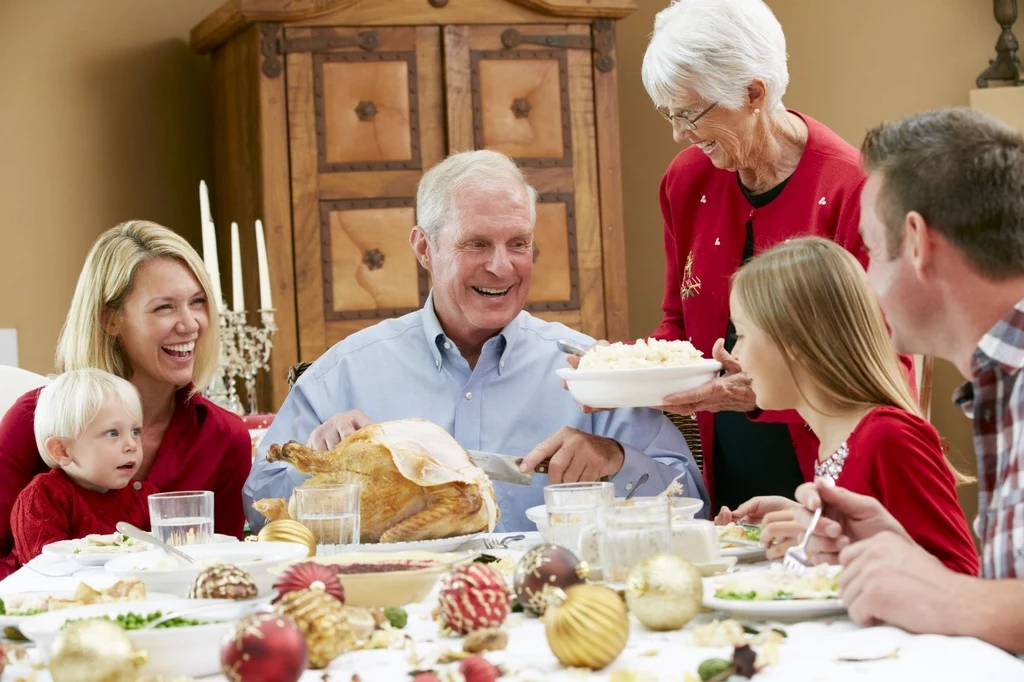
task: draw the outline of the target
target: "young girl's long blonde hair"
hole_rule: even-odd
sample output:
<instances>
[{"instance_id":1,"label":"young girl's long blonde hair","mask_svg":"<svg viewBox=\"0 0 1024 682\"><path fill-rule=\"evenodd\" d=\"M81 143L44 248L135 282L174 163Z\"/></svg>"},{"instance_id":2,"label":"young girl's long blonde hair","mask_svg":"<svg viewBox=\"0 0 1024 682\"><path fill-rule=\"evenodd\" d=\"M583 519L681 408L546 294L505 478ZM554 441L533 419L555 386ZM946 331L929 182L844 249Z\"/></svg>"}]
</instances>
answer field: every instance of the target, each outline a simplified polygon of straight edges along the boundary
<instances>
[{"instance_id":1,"label":"young girl's long blonde hair","mask_svg":"<svg viewBox=\"0 0 1024 682\"><path fill-rule=\"evenodd\" d=\"M760 254L741 268L733 277L732 291L751 323L764 330L780 350L792 374L796 362L809 375L823 395L840 410L892 406L923 418L923 413L910 388L893 346L876 297L869 287L863 268L853 255L834 242L815 236L786 241ZM812 408L823 414L831 414L826 407L813 404L798 383L796 388ZM949 465L958 481L969 480Z\"/></svg>"}]
</instances>

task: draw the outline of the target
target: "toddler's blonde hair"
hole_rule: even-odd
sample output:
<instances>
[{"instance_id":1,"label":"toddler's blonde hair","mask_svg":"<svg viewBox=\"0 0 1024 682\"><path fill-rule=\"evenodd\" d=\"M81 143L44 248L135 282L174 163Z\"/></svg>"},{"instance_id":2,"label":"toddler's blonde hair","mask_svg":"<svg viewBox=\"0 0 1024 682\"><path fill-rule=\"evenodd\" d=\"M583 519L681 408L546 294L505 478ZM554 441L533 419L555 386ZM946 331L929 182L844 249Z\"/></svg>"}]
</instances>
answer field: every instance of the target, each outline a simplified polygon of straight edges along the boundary
<instances>
[{"instance_id":1,"label":"toddler's blonde hair","mask_svg":"<svg viewBox=\"0 0 1024 682\"><path fill-rule=\"evenodd\" d=\"M51 436L73 441L82 436L89 425L108 401L115 401L125 408L128 413L141 424L143 418L141 400L135 387L126 380L103 370L91 368L67 371L55 377L53 381L43 388L39 396L34 419L34 434L41 457L51 469L60 467L48 453L45 443Z\"/></svg>"}]
</instances>

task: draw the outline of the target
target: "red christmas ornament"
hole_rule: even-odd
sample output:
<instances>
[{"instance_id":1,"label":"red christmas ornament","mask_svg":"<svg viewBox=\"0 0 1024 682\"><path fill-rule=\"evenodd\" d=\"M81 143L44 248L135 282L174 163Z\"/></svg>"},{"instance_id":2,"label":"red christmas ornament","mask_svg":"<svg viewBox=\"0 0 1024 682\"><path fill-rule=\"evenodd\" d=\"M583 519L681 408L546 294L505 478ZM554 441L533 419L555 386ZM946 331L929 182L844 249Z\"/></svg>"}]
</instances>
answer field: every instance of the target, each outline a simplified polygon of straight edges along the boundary
<instances>
[{"instance_id":1,"label":"red christmas ornament","mask_svg":"<svg viewBox=\"0 0 1024 682\"><path fill-rule=\"evenodd\" d=\"M477 629L498 627L504 622L509 610L510 596L503 577L500 572L489 565L474 563L454 570L442 582L439 595L439 610L442 623L455 633L464 634Z\"/></svg>"},{"instance_id":2,"label":"red christmas ornament","mask_svg":"<svg viewBox=\"0 0 1024 682\"><path fill-rule=\"evenodd\" d=\"M501 669L491 663L481 656L474 655L462 660L459 668L461 673L464 677L466 682L493 682L503 675Z\"/></svg>"},{"instance_id":3,"label":"red christmas ornament","mask_svg":"<svg viewBox=\"0 0 1024 682\"><path fill-rule=\"evenodd\" d=\"M513 583L516 596L525 610L537 616L543 615L547 606L547 588L560 588L564 590L585 580L589 569L585 562L580 562L571 551L558 545L549 544L536 547L528 551L517 564L514 574Z\"/></svg>"},{"instance_id":4,"label":"red christmas ornament","mask_svg":"<svg viewBox=\"0 0 1024 682\"><path fill-rule=\"evenodd\" d=\"M282 574L275 582L273 587L278 591L278 596L274 599L274 603L290 592L306 589L322 591L334 597L344 605L345 599L343 586L339 579L335 568L313 562L302 562L291 567Z\"/></svg>"},{"instance_id":5,"label":"red christmas ornament","mask_svg":"<svg viewBox=\"0 0 1024 682\"><path fill-rule=\"evenodd\" d=\"M307 667L307 648L305 638L299 628L290 618L273 613L257 613L245 617L237 622L222 644L221 655L222 671L231 682L297 682Z\"/></svg>"}]
</instances>

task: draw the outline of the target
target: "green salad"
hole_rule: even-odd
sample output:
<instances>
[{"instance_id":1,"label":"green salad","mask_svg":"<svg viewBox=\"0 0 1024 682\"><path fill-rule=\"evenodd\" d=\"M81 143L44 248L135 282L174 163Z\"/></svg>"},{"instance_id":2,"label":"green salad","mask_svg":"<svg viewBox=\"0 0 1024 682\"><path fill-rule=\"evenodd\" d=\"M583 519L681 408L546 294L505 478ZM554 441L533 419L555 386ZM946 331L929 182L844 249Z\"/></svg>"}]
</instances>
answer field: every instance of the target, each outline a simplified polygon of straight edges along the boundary
<instances>
[{"instance_id":1,"label":"green salad","mask_svg":"<svg viewBox=\"0 0 1024 682\"><path fill-rule=\"evenodd\" d=\"M114 617L106 616L100 616L84 619L75 619L66 621L62 627L62 629L75 622L86 620L101 619L113 622L127 631L140 630L164 615L160 610L147 614L139 614L132 612L119 614ZM180 627L189 627L210 624L206 621L179 617L168 620L157 625L154 629L166 629Z\"/></svg>"},{"instance_id":2,"label":"green salad","mask_svg":"<svg viewBox=\"0 0 1024 682\"><path fill-rule=\"evenodd\" d=\"M761 527L747 527L745 530L745 535L746 539L755 542L759 542L761 537Z\"/></svg>"},{"instance_id":3,"label":"green salad","mask_svg":"<svg viewBox=\"0 0 1024 682\"><path fill-rule=\"evenodd\" d=\"M781 564L773 564L769 570L753 571L736 574L722 581L715 591L714 596L719 599L741 601L770 601L834 599L838 597L839 574L830 572L827 566L818 566L801 576L796 576L782 569Z\"/></svg>"}]
</instances>

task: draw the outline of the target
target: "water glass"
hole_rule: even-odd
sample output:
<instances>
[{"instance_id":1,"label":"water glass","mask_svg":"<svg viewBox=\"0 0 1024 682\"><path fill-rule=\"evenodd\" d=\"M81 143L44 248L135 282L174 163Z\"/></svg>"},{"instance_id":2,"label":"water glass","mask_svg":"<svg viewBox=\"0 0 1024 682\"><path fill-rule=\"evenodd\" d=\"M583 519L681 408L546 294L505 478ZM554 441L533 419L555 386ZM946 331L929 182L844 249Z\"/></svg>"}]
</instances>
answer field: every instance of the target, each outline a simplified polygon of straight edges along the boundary
<instances>
[{"instance_id":1,"label":"water glass","mask_svg":"<svg viewBox=\"0 0 1024 682\"><path fill-rule=\"evenodd\" d=\"M357 484L335 484L335 485L295 488L297 520L311 530L317 542L317 556L337 554L347 550L358 544L360 539L360 500L361 486Z\"/></svg>"},{"instance_id":2,"label":"water glass","mask_svg":"<svg viewBox=\"0 0 1024 682\"><path fill-rule=\"evenodd\" d=\"M648 497L622 501L597 509L597 534L601 569L604 580L612 582L623 582L632 568L644 558L669 551L671 543L670 503L668 497Z\"/></svg>"},{"instance_id":3,"label":"water glass","mask_svg":"<svg viewBox=\"0 0 1024 682\"><path fill-rule=\"evenodd\" d=\"M592 483L564 483L545 486L544 495L548 521L548 531L551 542L569 549L579 557L581 553L580 543L584 528L588 526L593 526L597 508L613 504L614 498L614 484L607 482L594 482Z\"/></svg>"},{"instance_id":4,"label":"water glass","mask_svg":"<svg viewBox=\"0 0 1024 682\"><path fill-rule=\"evenodd\" d=\"M148 496L151 530L152 534L169 545L178 546L209 543L213 541L214 529L214 493L210 491L183 491L152 494Z\"/></svg>"}]
</instances>

